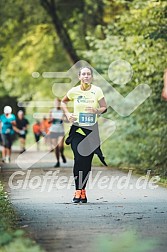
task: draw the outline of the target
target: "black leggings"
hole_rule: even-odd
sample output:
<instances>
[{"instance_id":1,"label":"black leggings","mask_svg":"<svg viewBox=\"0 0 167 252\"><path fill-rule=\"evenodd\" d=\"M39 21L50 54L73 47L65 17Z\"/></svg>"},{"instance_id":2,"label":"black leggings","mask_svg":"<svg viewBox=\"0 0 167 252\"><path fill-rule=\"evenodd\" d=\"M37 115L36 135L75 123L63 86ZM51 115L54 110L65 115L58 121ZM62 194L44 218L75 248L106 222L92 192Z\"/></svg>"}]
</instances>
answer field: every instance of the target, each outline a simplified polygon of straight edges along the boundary
<instances>
[{"instance_id":1,"label":"black leggings","mask_svg":"<svg viewBox=\"0 0 167 252\"><path fill-rule=\"evenodd\" d=\"M78 133L75 133L75 135L72 140L71 143L71 147L74 154L74 165L73 172L75 180L75 184L76 190L81 189L85 189L87 181L88 181L89 173L91 170L91 166L94 153L89 154L91 155L85 156L80 155L77 148L79 144L79 143L86 137ZM87 148L87 146L83 146L83 148Z\"/></svg>"}]
</instances>

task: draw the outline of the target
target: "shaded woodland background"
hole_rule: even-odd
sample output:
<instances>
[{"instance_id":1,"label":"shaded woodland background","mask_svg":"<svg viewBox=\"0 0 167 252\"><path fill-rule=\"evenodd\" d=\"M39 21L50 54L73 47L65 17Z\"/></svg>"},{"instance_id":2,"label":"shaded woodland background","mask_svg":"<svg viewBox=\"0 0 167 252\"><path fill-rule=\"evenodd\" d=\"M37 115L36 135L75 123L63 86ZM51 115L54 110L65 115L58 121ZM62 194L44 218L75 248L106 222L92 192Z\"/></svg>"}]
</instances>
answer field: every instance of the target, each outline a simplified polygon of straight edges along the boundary
<instances>
[{"instance_id":1,"label":"shaded woodland background","mask_svg":"<svg viewBox=\"0 0 167 252\"><path fill-rule=\"evenodd\" d=\"M0 39L0 55L1 75L0 80L1 114L4 105L12 105L15 113L18 109L17 102L25 101L53 100L52 86L55 80L41 78L32 78L32 72L39 72L66 71L77 61L83 59L87 61L105 78L109 80L107 73L109 64L118 59L124 59L130 63L134 72L132 80L126 86L119 86L111 83L121 94L125 96L138 85L142 83L150 85L152 92L150 97L128 117L122 117L109 107L106 117L117 121L117 130L103 145L104 152L110 166L129 167L134 167L142 173L149 169L154 174L158 174L162 177L167 177L167 103L161 99L161 92L163 85L163 73L167 65L167 1L143 0L48 0L1 0L0 7L1 34ZM30 108L26 112L31 115L40 108Z\"/></svg>"}]
</instances>

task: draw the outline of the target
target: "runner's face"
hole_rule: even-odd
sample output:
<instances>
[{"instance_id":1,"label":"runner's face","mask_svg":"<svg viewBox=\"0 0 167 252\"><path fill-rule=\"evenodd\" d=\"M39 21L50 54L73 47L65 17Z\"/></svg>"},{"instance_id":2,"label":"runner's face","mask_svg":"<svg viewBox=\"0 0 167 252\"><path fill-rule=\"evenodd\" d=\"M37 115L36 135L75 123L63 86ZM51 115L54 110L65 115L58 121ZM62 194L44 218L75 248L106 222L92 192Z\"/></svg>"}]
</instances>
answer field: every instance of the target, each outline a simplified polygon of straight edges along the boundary
<instances>
[{"instance_id":1,"label":"runner's face","mask_svg":"<svg viewBox=\"0 0 167 252\"><path fill-rule=\"evenodd\" d=\"M91 70L87 68L83 68L83 70L82 68L79 76L79 80L81 81L81 83L87 84L91 84L93 76L92 78L92 75Z\"/></svg>"},{"instance_id":2,"label":"runner's face","mask_svg":"<svg viewBox=\"0 0 167 252\"><path fill-rule=\"evenodd\" d=\"M23 119L23 113L18 113L18 117L19 119Z\"/></svg>"}]
</instances>

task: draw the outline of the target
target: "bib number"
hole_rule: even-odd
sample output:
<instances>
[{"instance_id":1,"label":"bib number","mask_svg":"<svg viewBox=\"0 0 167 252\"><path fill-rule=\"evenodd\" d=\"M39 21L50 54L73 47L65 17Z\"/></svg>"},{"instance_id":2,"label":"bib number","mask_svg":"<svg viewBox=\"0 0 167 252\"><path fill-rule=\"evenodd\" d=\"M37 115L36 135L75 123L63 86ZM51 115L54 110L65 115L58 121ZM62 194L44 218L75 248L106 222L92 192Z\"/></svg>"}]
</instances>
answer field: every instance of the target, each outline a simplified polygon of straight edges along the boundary
<instances>
[{"instance_id":1,"label":"bib number","mask_svg":"<svg viewBox=\"0 0 167 252\"><path fill-rule=\"evenodd\" d=\"M79 113L79 122L80 124L91 125L95 124L95 121L96 115L91 113Z\"/></svg>"}]
</instances>

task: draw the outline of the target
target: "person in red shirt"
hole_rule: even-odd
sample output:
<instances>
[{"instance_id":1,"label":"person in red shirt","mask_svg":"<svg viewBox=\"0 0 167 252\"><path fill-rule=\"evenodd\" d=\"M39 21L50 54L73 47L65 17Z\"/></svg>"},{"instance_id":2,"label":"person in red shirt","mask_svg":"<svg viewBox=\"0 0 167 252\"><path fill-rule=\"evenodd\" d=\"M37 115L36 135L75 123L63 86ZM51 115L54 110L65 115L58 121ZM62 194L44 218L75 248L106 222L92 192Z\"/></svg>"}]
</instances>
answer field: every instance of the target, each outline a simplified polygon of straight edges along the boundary
<instances>
[{"instance_id":1,"label":"person in red shirt","mask_svg":"<svg viewBox=\"0 0 167 252\"><path fill-rule=\"evenodd\" d=\"M45 139L45 143L48 148L49 146L49 150L52 150L52 146L50 136L50 130L49 130L51 125L50 121L45 117L44 116L43 121L42 119L40 126L41 124L41 131L42 135Z\"/></svg>"},{"instance_id":2,"label":"person in red shirt","mask_svg":"<svg viewBox=\"0 0 167 252\"><path fill-rule=\"evenodd\" d=\"M45 135L49 133L50 124L49 120L45 117L44 116L43 121L42 119L40 126L41 124L41 131L43 136L47 136Z\"/></svg>"},{"instance_id":3,"label":"person in red shirt","mask_svg":"<svg viewBox=\"0 0 167 252\"><path fill-rule=\"evenodd\" d=\"M41 125L39 119L38 121L37 119L35 124L33 124L33 131L35 139L37 145L37 149L39 152L39 141L42 134L41 129Z\"/></svg>"}]
</instances>

